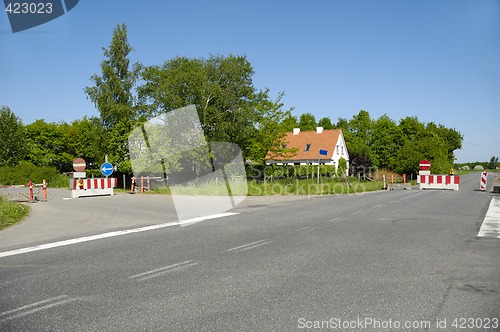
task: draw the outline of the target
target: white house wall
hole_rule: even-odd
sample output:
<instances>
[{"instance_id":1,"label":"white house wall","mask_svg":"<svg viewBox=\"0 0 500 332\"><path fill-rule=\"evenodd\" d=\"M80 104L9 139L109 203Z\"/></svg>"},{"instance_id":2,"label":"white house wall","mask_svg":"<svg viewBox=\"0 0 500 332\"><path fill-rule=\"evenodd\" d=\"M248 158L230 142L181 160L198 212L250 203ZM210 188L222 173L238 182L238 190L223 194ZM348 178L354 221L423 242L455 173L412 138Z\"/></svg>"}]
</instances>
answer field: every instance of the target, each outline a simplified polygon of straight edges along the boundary
<instances>
[{"instance_id":1,"label":"white house wall","mask_svg":"<svg viewBox=\"0 0 500 332\"><path fill-rule=\"evenodd\" d=\"M342 133L341 131L337 142L335 145L335 149L332 157L332 161L338 168L338 163L340 159L340 158L344 158L347 162L347 174L348 176L349 166L349 157L346 144Z\"/></svg>"}]
</instances>

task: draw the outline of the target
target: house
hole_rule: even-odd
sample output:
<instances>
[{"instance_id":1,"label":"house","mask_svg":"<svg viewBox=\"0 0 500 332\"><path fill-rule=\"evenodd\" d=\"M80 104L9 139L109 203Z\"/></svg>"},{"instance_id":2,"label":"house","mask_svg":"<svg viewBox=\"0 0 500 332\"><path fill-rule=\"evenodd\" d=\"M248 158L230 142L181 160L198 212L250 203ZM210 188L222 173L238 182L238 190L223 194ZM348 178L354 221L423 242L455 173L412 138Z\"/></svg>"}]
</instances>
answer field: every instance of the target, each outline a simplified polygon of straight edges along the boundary
<instances>
[{"instance_id":1,"label":"house","mask_svg":"<svg viewBox=\"0 0 500 332\"><path fill-rule=\"evenodd\" d=\"M347 162L347 169L349 169L349 156L343 135L341 129L323 130L323 127L317 127L315 131L302 131L298 128L294 128L292 132L287 132L281 147L284 149L298 149L297 153L292 156L276 156L270 150L266 157L266 164L289 165L317 165L318 163L328 165L335 165L336 169L340 158L344 158Z\"/></svg>"}]
</instances>

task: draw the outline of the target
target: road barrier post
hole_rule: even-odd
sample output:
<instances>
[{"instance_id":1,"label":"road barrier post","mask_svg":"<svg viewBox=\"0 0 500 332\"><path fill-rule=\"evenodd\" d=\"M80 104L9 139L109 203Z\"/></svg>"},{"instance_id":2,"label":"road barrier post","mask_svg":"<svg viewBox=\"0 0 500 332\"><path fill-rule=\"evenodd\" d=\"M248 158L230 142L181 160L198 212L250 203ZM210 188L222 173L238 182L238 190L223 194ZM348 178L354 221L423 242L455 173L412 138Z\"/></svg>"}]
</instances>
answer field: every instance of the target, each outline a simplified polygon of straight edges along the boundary
<instances>
[{"instance_id":1,"label":"road barrier post","mask_svg":"<svg viewBox=\"0 0 500 332\"><path fill-rule=\"evenodd\" d=\"M131 180L132 181L131 184L131 188L130 193L133 194L135 189L135 179L133 176Z\"/></svg>"},{"instance_id":2,"label":"road barrier post","mask_svg":"<svg viewBox=\"0 0 500 332\"><path fill-rule=\"evenodd\" d=\"M34 201L33 190L33 181L31 180L30 179L28 184L29 186L29 194L30 202L33 202Z\"/></svg>"},{"instance_id":3,"label":"road barrier post","mask_svg":"<svg viewBox=\"0 0 500 332\"><path fill-rule=\"evenodd\" d=\"M480 186L480 190L486 191L484 190L486 190L487 178L487 172L482 172L481 175Z\"/></svg>"},{"instance_id":4,"label":"road barrier post","mask_svg":"<svg viewBox=\"0 0 500 332\"><path fill-rule=\"evenodd\" d=\"M47 199L47 184L46 179L43 179L42 185L44 200L46 203Z\"/></svg>"}]
</instances>

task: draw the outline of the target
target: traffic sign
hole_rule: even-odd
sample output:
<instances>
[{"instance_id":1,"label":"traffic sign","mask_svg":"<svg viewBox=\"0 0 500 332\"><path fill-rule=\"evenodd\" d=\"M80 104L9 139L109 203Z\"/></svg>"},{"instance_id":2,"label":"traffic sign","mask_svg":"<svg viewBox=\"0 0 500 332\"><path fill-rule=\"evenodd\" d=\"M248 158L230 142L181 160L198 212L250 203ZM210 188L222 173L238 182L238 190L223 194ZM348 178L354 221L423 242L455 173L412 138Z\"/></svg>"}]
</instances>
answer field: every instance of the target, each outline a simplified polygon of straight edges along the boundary
<instances>
[{"instance_id":1,"label":"traffic sign","mask_svg":"<svg viewBox=\"0 0 500 332\"><path fill-rule=\"evenodd\" d=\"M86 163L84 159L82 158L76 158L73 162L73 167L76 172L82 172L84 171L86 167Z\"/></svg>"},{"instance_id":2,"label":"traffic sign","mask_svg":"<svg viewBox=\"0 0 500 332\"><path fill-rule=\"evenodd\" d=\"M419 166L420 170L429 170L431 166L430 161L425 159L420 161Z\"/></svg>"},{"instance_id":3,"label":"traffic sign","mask_svg":"<svg viewBox=\"0 0 500 332\"><path fill-rule=\"evenodd\" d=\"M113 168L112 164L106 162L102 164L100 168L101 173L105 176L110 176L113 172Z\"/></svg>"}]
</instances>

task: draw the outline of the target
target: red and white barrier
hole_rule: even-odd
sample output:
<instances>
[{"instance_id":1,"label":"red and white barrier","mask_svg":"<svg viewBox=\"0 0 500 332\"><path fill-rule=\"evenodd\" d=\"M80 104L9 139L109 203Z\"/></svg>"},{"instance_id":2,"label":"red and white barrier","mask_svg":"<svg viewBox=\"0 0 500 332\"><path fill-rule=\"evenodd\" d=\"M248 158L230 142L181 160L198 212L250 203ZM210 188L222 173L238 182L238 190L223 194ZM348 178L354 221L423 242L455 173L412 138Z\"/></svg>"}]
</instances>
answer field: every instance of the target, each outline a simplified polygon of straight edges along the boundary
<instances>
[{"instance_id":1,"label":"red and white barrier","mask_svg":"<svg viewBox=\"0 0 500 332\"><path fill-rule=\"evenodd\" d=\"M482 172L481 175L480 186L480 190L486 190L487 180L487 172Z\"/></svg>"},{"instance_id":2,"label":"red and white barrier","mask_svg":"<svg viewBox=\"0 0 500 332\"><path fill-rule=\"evenodd\" d=\"M459 190L460 176L450 175L425 175L419 174L419 181L420 189L440 189Z\"/></svg>"},{"instance_id":3,"label":"red and white barrier","mask_svg":"<svg viewBox=\"0 0 500 332\"><path fill-rule=\"evenodd\" d=\"M70 179L70 188L72 192L72 198L75 198L91 196L114 195L114 190L113 188L117 187L117 178L90 178L86 179Z\"/></svg>"}]
</instances>

